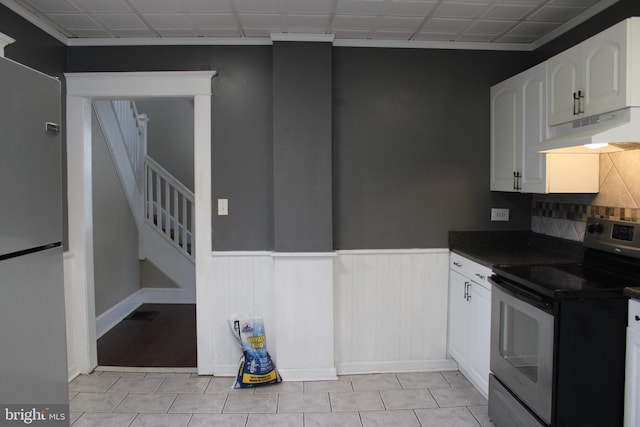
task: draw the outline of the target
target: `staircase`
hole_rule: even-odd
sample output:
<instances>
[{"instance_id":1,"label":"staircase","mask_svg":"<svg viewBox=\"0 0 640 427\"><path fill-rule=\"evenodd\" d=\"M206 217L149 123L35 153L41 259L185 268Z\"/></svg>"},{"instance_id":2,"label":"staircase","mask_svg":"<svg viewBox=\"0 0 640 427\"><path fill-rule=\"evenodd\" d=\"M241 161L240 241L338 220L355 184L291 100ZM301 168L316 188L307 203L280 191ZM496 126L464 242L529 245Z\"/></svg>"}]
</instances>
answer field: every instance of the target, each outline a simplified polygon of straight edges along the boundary
<instances>
[{"instance_id":1,"label":"staircase","mask_svg":"<svg viewBox=\"0 0 640 427\"><path fill-rule=\"evenodd\" d=\"M133 101L125 100L94 100L93 105L98 121L107 141L117 171L138 229L139 260L149 260L182 289L184 294L179 297L180 302L195 301L195 293L194 194L147 154L146 139L147 117L143 114L139 114Z\"/></svg>"}]
</instances>

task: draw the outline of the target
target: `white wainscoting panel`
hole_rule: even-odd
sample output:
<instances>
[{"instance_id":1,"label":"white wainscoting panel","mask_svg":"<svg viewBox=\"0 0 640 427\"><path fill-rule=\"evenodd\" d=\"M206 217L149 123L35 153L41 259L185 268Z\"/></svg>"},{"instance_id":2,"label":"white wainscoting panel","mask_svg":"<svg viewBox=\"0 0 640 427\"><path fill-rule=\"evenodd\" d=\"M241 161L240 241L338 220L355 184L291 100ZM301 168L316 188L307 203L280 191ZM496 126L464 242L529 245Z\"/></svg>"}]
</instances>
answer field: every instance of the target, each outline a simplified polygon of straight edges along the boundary
<instances>
[{"instance_id":1,"label":"white wainscoting panel","mask_svg":"<svg viewBox=\"0 0 640 427\"><path fill-rule=\"evenodd\" d=\"M333 280L334 252L326 253L274 253L275 318L277 351L275 354L280 373L284 381L317 380L336 380L335 357L334 349Z\"/></svg>"},{"instance_id":2,"label":"white wainscoting panel","mask_svg":"<svg viewBox=\"0 0 640 427\"><path fill-rule=\"evenodd\" d=\"M446 357L448 280L449 249L426 249L422 250L388 250L338 251L334 270L335 355L338 374L394 371L455 370L457 366L453 360Z\"/></svg>"},{"instance_id":3,"label":"white wainscoting panel","mask_svg":"<svg viewBox=\"0 0 640 427\"><path fill-rule=\"evenodd\" d=\"M267 343L267 348L270 353L275 349L275 335L273 331L274 319L273 315L274 299L273 272L273 260L270 252L213 252L211 261L210 272L211 299L206 302L198 297L198 304L210 303L212 316L209 327L213 346L213 374L222 376L227 375L236 375L241 350L232 333L228 322L234 314L260 315L265 323ZM197 327L207 327L202 324Z\"/></svg>"}]
</instances>

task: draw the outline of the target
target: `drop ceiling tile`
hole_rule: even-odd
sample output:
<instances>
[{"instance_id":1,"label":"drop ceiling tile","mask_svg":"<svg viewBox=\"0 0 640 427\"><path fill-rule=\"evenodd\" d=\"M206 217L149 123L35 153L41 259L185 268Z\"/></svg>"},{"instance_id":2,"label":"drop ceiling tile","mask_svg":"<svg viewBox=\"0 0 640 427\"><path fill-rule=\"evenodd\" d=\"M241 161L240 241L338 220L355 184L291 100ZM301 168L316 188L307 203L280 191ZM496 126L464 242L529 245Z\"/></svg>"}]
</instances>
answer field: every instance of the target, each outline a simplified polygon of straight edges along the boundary
<instances>
[{"instance_id":1,"label":"drop ceiling tile","mask_svg":"<svg viewBox=\"0 0 640 427\"><path fill-rule=\"evenodd\" d=\"M505 35L500 37L494 40L495 42L504 43L530 43L536 40L536 37L532 36L523 36L507 34Z\"/></svg>"},{"instance_id":2,"label":"drop ceiling tile","mask_svg":"<svg viewBox=\"0 0 640 427\"><path fill-rule=\"evenodd\" d=\"M333 28L343 30L347 29L352 30L365 30L369 31L373 24L375 23L376 17L372 16L353 16L335 15L333 23Z\"/></svg>"},{"instance_id":3,"label":"drop ceiling tile","mask_svg":"<svg viewBox=\"0 0 640 427\"><path fill-rule=\"evenodd\" d=\"M352 14L373 15L377 15L381 10L384 5L384 0L337 0L336 13L339 14Z\"/></svg>"},{"instance_id":4,"label":"drop ceiling tile","mask_svg":"<svg viewBox=\"0 0 640 427\"><path fill-rule=\"evenodd\" d=\"M122 0L113 0L109 1L101 0L68 0L73 4L79 7L83 10L89 13L131 13L132 9Z\"/></svg>"},{"instance_id":5,"label":"drop ceiling tile","mask_svg":"<svg viewBox=\"0 0 640 427\"><path fill-rule=\"evenodd\" d=\"M210 13L212 14L195 14L191 16L194 23L198 28L203 29L207 29L211 30L217 28L225 29L230 28L235 28L237 25L236 21L233 15L229 13L224 13L216 14Z\"/></svg>"},{"instance_id":6,"label":"drop ceiling tile","mask_svg":"<svg viewBox=\"0 0 640 427\"><path fill-rule=\"evenodd\" d=\"M231 5L231 1L194 0L181 0L184 7L186 11L193 12L225 13L230 13L233 11ZM152 2L156 0L145 0Z\"/></svg>"},{"instance_id":7,"label":"drop ceiling tile","mask_svg":"<svg viewBox=\"0 0 640 427\"><path fill-rule=\"evenodd\" d=\"M524 22L519 24L515 27L509 33L512 35L514 35L540 37L556 28L559 24L549 23L532 23Z\"/></svg>"},{"instance_id":8,"label":"drop ceiling tile","mask_svg":"<svg viewBox=\"0 0 640 427\"><path fill-rule=\"evenodd\" d=\"M279 13L282 11L281 8L280 0L234 0L235 5L236 9L239 13L269 13L267 14Z\"/></svg>"},{"instance_id":9,"label":"drop ceiling tile","mask_svg":"<svg viewBox=\"0 0 640 427\"><path fill-rule=\"evenodd\" d=\"M529 5L504 5L498 4L487 10L487 12L481 17L484 18L495 19L516 20L520 20L524 18L535 9L535 6Z\"/></svg>"},{"instance_id":10,"label":"drop ceiling tile","mask_svg":"<svg viewBox=\"0 0 640 427\"><path fill-rule=\"evenodd\" d=\"M553 22L562 23L570 19L582 11L582 9L578 9L571 7L559 7L547 6L549 7L544 7L532 14L529 18L530 20L535 21Z\"/></svg>"},{"instance_id":11,"label":"drop ceiling tile","mask_svg":"<svg viewBox=\"0 0 640 427\"><path fill-rule=\"evenodd\" d=\"M422 30L424 32L447 33L455 33L457 34L465 30L468 26L472 24L473 20L469 19L447 19L433 18L428 20Z\"/></svg>"},{"instance_id":12,"label":"drop ceiling tile","mask_svg":"<svg viewBox=\"0 0 640 427\"><path fill-rule=\"evenodd\" d=\"M491 42L495 37L494 35L488 34L461 34L456 41L461 42Z\"/></svg>"},{"instance_id":13,"label":"drop ceiling tile","mask_svg":"<svg viewBox=\"0 0 640 427\"><path fill-rule=\"evenodd\" d=\"M173 0L128 0L138 13L178 13L182 12L180 5L180 3Z\"/></svg>"},{"instance_id":14,"label":"drop ceiling tile","mask_svg":"<svg viewBox=\"0 0 640 427\"><path fill-rule=\"evenodd\" d=\"M517 24L517 21L497 21L481 20L477 20L467 29L466 33L472 35L479 35L483 34L487 35L492 35L496 36L501 34L510 28Z\"/></svg>"},{"instance_id":15,"label":"drop ceiling tile","mask_svg":"<svg viewBox=\"0 0 640 427\"><path fill-rule=\"evenodd\" d=\"M79 12L79 8L63 0L30 0L29 2L32 6L45 13L60 13Z\"/></svg>"},{"instance_id":16,"label":"drop ceiling tile","mask_svg":"<svg viewBox=\"0 0 640 427\"><path fill-rule=\"evenodd\" d=\"M283 11L292 14L320 14L327 15L331 13L332 9L332 0L281 0Z\"/></svg>"},{"instance_id":17,"label":"drop ceiling tile","mask_svg":"<svg viewBox=\"0 0 640 427\"><path fill-rule=\"evenodd\" d=\"M383 8L384 13L393 16L419 16L424 17L431 12L437 3L436 1L398 1L394 0L392 1L386 2Z\"/></svg>"},{"instance_id":18,"label":"drop ceiling tile","mask_svg":"<svg viewBox=\"0 0 640 427\"><path fill-rule=\"evenodd\" d=\"M292 31L292 29L297 30L305 29L314 30L321 30L323 33L326 29L329 22L329 15L296 15L291 14L282 16L284 28Z\"/></svg>"},{"instance_id":19,"label":"drop ceiling tile","mask_svg":"<svg viewBox=\"0 0 640 427\"><path fill-rule=\"evenodd\" d=\"M280 14L252 14L244 13L239 15L239 17L242 27L246 29L248 28L261 29L280 29L282 26L282 20Z\"/></svg>"},{"instance_id":20,"label":"drop ceiling tile","mask_svg":"<svg viewBox=\"0 0 640 427\"><path fill-rule=\"evenodd\" d=\"M143 17L149 24L157 30L162 29L171 29L175 30L180 29L186 29L193 30L193 22L188 15L180 14L144 14Z\"/></svg>"},{"instance_id":21,"label":"drop ceiling tile","mask_svg":"<svg viewBox=\"0 0 640 427\"><path fill-rule=\"evenodd\" d=\"M423 19L419 17L382 17L377 20L376 30L379 31L402 31L400 30L409 31L412 33L418 28L423 21Z\"/></svg>"},{"instance_id":22,"label":"drop ceiling tile","mask_svg":"<svg viewBox=\"0 0 640 427\"><path fill-rule=\"evenodd\" d=\"M474 18L482 14L483 11L487 8L487 4L483 3L469 3L449 2L445 2L438 7L434 14L435 17L454 18Z\"/></svg>"},{"instance_id":23,"label":"drop ceiling tile","mask_svg":"<svg viewBox=\"0 0 640 427\"><path fill-rule=\"evenodd\" d=\"M95 21L85 14L49 14L48 17L58 24L64 28L83 29L94 29L101 28L99 24Z\"/></svg>"},{"instance_id":24,"label":"drop ceiling tile","mask_svg":"<svg viewBox=\"0 0 640 427\"><path fill-rule=\"evenodd\" d=\"M146 28L146 24L139 19L136 15L130 14L94 14L94 18L102 24L109 29L142 29Z\"/></svg>"}]
</instances>

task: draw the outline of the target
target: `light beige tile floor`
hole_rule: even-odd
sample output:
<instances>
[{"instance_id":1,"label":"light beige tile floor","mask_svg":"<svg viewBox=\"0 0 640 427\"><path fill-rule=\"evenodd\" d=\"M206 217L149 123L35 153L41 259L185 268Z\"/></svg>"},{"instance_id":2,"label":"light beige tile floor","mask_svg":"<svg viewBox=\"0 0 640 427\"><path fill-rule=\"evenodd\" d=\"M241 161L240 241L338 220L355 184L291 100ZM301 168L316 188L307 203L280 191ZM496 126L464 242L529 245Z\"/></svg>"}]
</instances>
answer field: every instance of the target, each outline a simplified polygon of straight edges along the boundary
<instances>
[{"instance_id":1,"label":"light beige tile floor","mask_svg":"<svg viewBox=\"0 0 640 427\"><path fill-rule=\"evenodd\" d=\"M340 376L337 381L297 382L284 382L276 385L238 390L231 389L233 378L200 376L188 373L96 372L90 375L80 375L69 384L72 427L333 427L479 427L493 426L487 415L487 402L459 372L431 372Z\"/></svg>"}]
</instances>

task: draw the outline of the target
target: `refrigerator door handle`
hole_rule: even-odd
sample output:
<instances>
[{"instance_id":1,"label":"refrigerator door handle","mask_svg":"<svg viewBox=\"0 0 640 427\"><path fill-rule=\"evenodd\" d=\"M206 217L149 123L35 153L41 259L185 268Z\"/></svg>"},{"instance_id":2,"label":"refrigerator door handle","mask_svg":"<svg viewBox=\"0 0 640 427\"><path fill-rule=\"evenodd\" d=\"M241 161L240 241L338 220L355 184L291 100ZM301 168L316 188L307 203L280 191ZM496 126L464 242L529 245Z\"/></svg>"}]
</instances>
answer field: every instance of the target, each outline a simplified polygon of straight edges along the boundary
<instances>
[{"instance_id":1,"label":"refrigerator door handle","mask_svg":"<svg viewBox=\"0 0 640 427\"><path fill-rule=\"evenodd\" d=\"M60 125L56 123L52 122L46 122L45 125L45 130L48 132L56 133L60 133Z\"/></svg>"}]
</instances>

